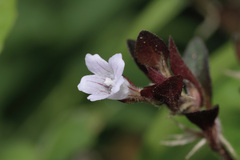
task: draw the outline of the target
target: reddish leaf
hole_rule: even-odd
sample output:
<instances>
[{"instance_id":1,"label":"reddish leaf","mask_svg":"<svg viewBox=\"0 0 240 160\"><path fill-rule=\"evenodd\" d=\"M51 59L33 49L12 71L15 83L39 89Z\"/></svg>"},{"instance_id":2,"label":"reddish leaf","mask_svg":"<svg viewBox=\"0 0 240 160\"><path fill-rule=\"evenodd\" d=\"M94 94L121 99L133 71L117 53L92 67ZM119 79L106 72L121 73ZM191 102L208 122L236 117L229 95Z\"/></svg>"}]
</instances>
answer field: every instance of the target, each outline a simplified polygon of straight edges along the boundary
<instances>
[{"instance_id":1,"label":"reddish leaf","mask_svg":"<svg viewBox=\"0 0 240 160\"><path fill-rule=\"evenodd\" d=\"M134 58L135 59L137 60L137 63L139 63L147 67L151 67L156 69L162 73L165 77L167 66L167 59L169 55L169 52L167 47L163 41L157 36L147 31L141 31L137 39L136 44Z\"/></svg>"},{"instance_id":2,"label":"reddish leaf","mask_svg":"<svg viewBox=\"0 0 240 160\"><path fill-rule=\"evenodd\" d=\"M169 56L171 68L172 72L176 75L180 75L185 79L189 80L197 89L200 97L200 106L202 106L203 102L203 100L202 91L199 83L190 70L186 65L180 55L175 44L174 43L171 37L169 39Z\"/></svg>"},{"instance_id":3,"label":"reddish leaf","mask_svg":"<svg viewBox=\"0 0 240 160\"><path fill-rule=\"evenodd\" d=\"M216 106L215 107L208 110L204 110L190 113L185 114L188 119L193 123L197 125L199 127L204 130L208 130L207 129L212 127L214 124L214 122L216 118L217 117L219 112L219 108L218 105Z\"/></svg>"},{"instance_id":4,"label":"reddish leaf","mask_svg":"<svg viewBox=\"0 0 240 160\"><path fill-rule=\"evenodd\" d=\"M179 108L178 103L179 97L180 97L183 85L182 78L179 74L178 76L174 76L169 78L160 84L152 85L153 86L148 86L141 90L140 95L146 98L152 99L161 103L166 103L170 110L174 111L178 111Z\"/></svg>"},{"instance_id":5,"label":"reddish leaf","mask_svg":"<svg viewBox=\"0 0 240 160\"><path fill-rule=\"evenodd\" d=\"M164 83L162 82L168 79L161 74L161 73L154 69L150 67L147 68L148 72L147 75L151 81L157 84L159 84Z\"/></svg>"},{"instance_id":6,"label":"reddish leaf","mask_svg":"<svg viewBox=\"0 0 240 160\"><path fill-rule=\"evenodd\" d=\"M177 76L173 76L164 81L162 84L156 85L156 86L153 90L154 95L155 99L162 101L167 104L170 110L174 111L178 111L179 108L178 103L179 97L180 97L183 85L183 80L182 76L178 75Z\"/></svg>"},{"instance_id":7,"label":"reddish leaf","mask_svg":"<svg viewBox=\"0 0 240 160\"><path fill-rule=\"evenodd\" d=\"M148 67L143 65L139 63L138 62L135 55L135 46L136 42L133 40L127 40L127 43L129 51L134 60L138 66L146 75L152 82L160 84L161 83L165 80L168 79L166 78L159 72L151 67Z\"/></svg>"},{"instance_id":8,"label":"reddish leaf","mask_svg":"<svg viewBox=\"0 0 240 160\"><path fill-rule=\"evenodd\" d=\"M146 98L153 99L154 99L154 92L153 91L156 86L157 85L151 85L153 86L148 86L143 88L140 93L141 95L142 96Z\"/></svg>"}]
</instances>

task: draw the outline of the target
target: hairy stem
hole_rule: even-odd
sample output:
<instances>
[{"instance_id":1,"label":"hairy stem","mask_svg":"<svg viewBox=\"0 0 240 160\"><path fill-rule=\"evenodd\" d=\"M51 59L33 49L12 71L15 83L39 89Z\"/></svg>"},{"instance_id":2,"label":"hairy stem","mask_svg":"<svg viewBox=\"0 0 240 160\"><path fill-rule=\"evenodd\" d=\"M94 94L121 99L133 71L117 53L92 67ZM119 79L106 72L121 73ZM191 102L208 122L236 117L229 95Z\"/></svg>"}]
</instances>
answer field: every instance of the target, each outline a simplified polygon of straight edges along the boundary
<instances>
[{"instance_id":1,"label":"hairy stem","mask_svg":"<svg viewBox=\"0 0 240 160\"><path fill-rule=\"evenodd\" d=\"M205 130L205 135L207 139L212 150L218 154L223 160L234 160L234 158L232 156L224 146L221 141L219 137L219 131L217 129L216 125L213 125L212 127Z\"/></svg>"}]
</instances>

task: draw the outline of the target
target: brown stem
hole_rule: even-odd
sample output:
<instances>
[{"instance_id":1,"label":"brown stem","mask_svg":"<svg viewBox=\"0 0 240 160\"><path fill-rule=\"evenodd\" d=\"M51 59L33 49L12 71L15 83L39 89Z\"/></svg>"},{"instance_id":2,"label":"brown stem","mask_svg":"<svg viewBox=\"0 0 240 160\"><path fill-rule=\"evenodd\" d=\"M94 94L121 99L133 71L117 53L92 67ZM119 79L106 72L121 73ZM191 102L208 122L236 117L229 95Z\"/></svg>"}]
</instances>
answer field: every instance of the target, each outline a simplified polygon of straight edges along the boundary
<instances>
[{"instance_id":1,"label":"brown stem","mask_svg":"<svg viewBox=\"0 0 240 160\"><path fill-rule=\"evenodd\" d=\"M233 158L224 146L223 147L222 143L216 151L222 158L222 159L227 160L235 160Z\"/></svg>"},{"instance_id":2,"label":"brown stem","mask_svg":"<svg viewBox=\"0 0 240 160\"><path fill-rule=\"evenodd\" d=\"M234 159L230 153L228 151L223 145L220 141L219 137L219 133L218 133L216 125L214 125L210 128L208 128L205 130L204 131L206 137L212 150L216 152L223 160L234 160Z\"/></svg>"}]
</instances>

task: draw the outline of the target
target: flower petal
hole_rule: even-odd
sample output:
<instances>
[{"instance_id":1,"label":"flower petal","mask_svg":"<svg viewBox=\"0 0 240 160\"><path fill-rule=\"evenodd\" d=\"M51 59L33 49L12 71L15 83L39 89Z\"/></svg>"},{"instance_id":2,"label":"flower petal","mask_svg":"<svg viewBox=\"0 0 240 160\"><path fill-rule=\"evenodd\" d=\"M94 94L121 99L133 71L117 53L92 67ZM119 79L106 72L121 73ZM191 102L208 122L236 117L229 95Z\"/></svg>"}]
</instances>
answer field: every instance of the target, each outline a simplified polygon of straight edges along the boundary
<instances>
[{"instance_id":1,"label":"flower petal","mask_svg":"<svg viewBox=\"0 0 240 160\"><path fill-rule=\"evenodd\" d=\"M125 99L129 96L130 92L129 85L130 85L128 81L127 80L123 78L123 84L121 79L118 83L120 84L121 82L121 85L119 87L117 92L115 93L111 92L114 94L110 94L112 95L108 97L108 99L117 100L121 100Z\"/></svg>"},{"instance_id":2,"label":"flower petal","mask_svg":"<svg viewBox=\"0 0 240 160\"><path fill-rule=\"evenodd\" d=\"M82 78L78 86L78 89L83 92L90 94L97 95L110 95L109 90L104 84L104 78L96 75L90 75L86 76L82 77Z\"/></svg>"},{"instance_id":3,"label":"flower petal","mask_svg":"<svg viewBox=\"0 0 240 160\"><path fill-rule=\"evenodd\" d=\"M90 95L86 98L89 99L91 101L103 100L104 99L108 98L109 95Z\"/></svg>"},{"instance_id":4,"label":"flower petal","mask_svg":"<svg viewBox=\"0 0 240 160\"><path fill-rule=\"evenodd\" d=\"M122 75L125 64L122 58L122 54L120 54L122 53L116 54L109 59L109 63L104 60L97 54L93 55L89 54L87 54L85 60L86 60L86 64L88 68L91 72L95 74L96 75L92 75L84 76L81 80L78 86L79 90L92 95L87 96L89 100L94 101L104 99L111 99L120 100L124 99L129 96L128 95L130 91L129 90L129 83Z\"/></svg>"},{"instance_id":5,"label":"flower petal","mask_svg":"<svg viewBox=\"0 0 240 160\"><path fill-rule=\"evenodd\" d=\"M122 58L122 54L121 53L117 53L119 54L116 54L109 59L109 64L113 70L116 80L117 79L122 76L125 64Z\"/></svg>"},{"instance_id":6,"label":"flower petal","mask_svg":"<svg viewBox=\"0 0 240 160\"><path fill-rule=\"evenodd\" d=\"M118 78L111 90L111 94L113 94L119 91L121 86L124 82L124 80L123 76L122 76Z\"/></svg>"},{"instance_id":7,"label":"flower petal","mask_svg":"<svg viewBox=\"0 0 240 160\"><path fill-rule=\"evenodd\" d=\"M93 55L89 54L87 54L85 58L87 68L93 73L97 75L104 76L108 76L114 73L113 72L113 71L109 64L97 54Z\"/></svg>"}]
</instances>

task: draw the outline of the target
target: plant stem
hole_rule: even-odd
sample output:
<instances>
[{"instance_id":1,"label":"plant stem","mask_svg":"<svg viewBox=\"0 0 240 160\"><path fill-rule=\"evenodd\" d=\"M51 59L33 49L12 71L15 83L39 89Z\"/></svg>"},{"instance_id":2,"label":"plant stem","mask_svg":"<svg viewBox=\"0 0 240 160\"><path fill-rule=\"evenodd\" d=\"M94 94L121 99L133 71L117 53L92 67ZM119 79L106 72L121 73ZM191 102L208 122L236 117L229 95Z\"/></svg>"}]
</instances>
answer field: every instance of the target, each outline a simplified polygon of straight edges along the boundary
<instances>
[{"instance_id":1,"label":"plant stem","mask_svg":"<svg viewBox=\"0 0 240 160\"><path fill-rule=\"evenodd\" d=\"M223 160L234 160L234 159L227 150L221 143L219 147L216 151L220 156L221 156Z\"/></svg>"},{"instance_id":2,"label":"plant stem","mask_svg":"<svg viewBox=\"0 0 240 160\"><path fill-rule=\"evenodd\" d=\"M204 131L205 133L205 135L208 141L211 148L214 152L218 153L220 157L224 160L234 160L234 158L232 156L224 146L221 141L219 135L218 130L216 126L216 122L215 125L214 125L210 128L209 128Z\"/></svg>"}]
</instances>

